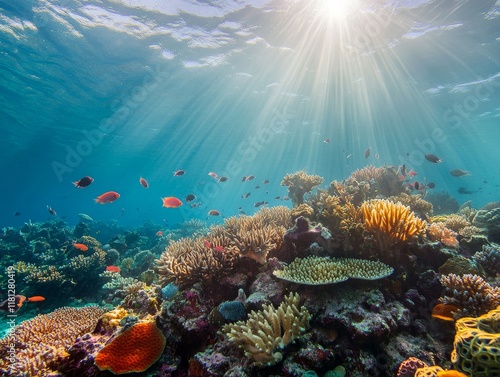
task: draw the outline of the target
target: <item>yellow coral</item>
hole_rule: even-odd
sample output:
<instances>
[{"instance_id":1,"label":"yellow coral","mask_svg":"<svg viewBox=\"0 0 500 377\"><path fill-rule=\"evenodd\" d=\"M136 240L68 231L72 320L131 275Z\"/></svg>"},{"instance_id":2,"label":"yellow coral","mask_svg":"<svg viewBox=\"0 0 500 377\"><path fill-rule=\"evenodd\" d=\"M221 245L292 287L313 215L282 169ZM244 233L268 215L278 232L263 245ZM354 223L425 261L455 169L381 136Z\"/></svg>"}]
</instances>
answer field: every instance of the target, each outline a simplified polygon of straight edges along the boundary
<instances>
[{"instance_id":1,"label":"yellow coral","mask_svg":"<svg viewBox=\"0 0 500 377\"><path fill-rule=\"evenodd\" d=\"M113 331L119 326L121 320L129 314L126 310L120 307L118 307L113 310L110 311L103 314L101 318L101 322L103 326L107 331L111 333Z\"/></svg>"},{"instance_id":2,"label":"yellow coral","mask_svg":"<svg viewBox=\"0 0 500 377\"><path fill-rule=\"evenodd\" d=\"M426 366L428 367L419 368L415 371L414 377L437 377L437 374L443 370L441 367L437 366Z\"/></svg>"},{"instance_id":3,"label":"yellow coral","mask_svg":"<svg viewBox=\"0 0 500 377\"><path fill-rule=\"evenodd\" d=\"M387 200L376 199L370 201L364 202L360 208L363 215L364 223L366 230L372 233L375 237L381 250L385 250L393 244L399 241L406 241L413 237L420 235L425 231L427 225L426 222L416 217L409 207L399 203L394 203Z\"/></svg>"},{"instance_id":4,"label":"yellow coral","mask_svg":"<svg viewBox=\"0 0 500 377\"><path fill-rule=\"evenodd\" d=\"M315 187L319 185L323 182L323 178L319 176L315 175L309 175L303 171L299 171L292 174L287 174L283 179L280 186L288 186L288 194L294 205L295 206L299 204L303 203L305 194L310 192Z\"/></svg>"},{"instance_id":5,"label":"yellow coral","mask_svg":"<svg viewBox=\"0 0 500 377\"><path fill-rule=\"evenodd\" d=\"M245 355L253 360L255 365L263 366L268 365L273 365L282 360L282 355L279 351L307 330L309 326L310 315L304 306L299 308L300 298L298 294L290 293L284 300L277 309L270 305L263 305L263 310L256 312L252 310L247 321L239 321L233 324L224 325L223 329L230 341L234 342L245 351Z\"/></svg>"},{"instance_id":6,"label":"yellow coral","mask_svg":"<svg viewBox=\"0 0 500 377\"><path fill-rule=\"evenodd\" d=\"M314 212L314 210L310 205L303 203L292 209L291 214L291 218L295 219L302 216L310 219Z\"/></svg>"}]
</instances>

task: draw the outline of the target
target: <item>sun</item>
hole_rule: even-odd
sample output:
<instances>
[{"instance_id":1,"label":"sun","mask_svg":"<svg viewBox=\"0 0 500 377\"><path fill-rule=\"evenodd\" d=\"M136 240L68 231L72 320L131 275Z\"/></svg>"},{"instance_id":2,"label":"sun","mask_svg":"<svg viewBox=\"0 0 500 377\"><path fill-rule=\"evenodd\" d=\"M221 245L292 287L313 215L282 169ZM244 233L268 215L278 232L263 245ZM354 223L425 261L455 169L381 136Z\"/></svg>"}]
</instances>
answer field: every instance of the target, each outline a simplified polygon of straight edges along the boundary
<instances>
[{"instance_id":1,"label":"sun","mask_svg":"<svg viewBox=\"0 0 500 377\"><path fill-rule=\"evenodd\" d=\"M322 4L321 9L325 16L333 18L339 20L345 19L347 14L348 14L349 10L352 6L353 0L322 0Z\"/></svg>"}]
</instances>

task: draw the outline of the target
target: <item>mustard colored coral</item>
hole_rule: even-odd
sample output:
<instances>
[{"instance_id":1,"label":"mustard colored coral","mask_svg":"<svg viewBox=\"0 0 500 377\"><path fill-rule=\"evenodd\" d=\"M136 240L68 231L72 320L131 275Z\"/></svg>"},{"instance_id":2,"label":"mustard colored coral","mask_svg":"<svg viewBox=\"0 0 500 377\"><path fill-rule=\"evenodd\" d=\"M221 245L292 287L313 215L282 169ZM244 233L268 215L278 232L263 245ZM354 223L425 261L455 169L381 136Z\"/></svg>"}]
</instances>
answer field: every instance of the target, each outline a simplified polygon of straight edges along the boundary
<instances>
[{"instance_id":1,"label":"mustard colored coral","mask_svg":"<svg viewBox=\"0 0 500 377\"><path fill-rule=\"evenodd\" d=\"M263 305L263 310L256 312L252 310L247 321L239 321L233 324L224 325L223 329L230 341L235 343L244 350L247 357L251 358L256 366L262 366L273 365L282 360L282 354L280 350L285 347L306 331L309 326L310 315L303 305L299 310L300 298L297 293L290 293L284 300L277 309L270 305Z\"/></svg>"},{"instance_id":2,"label":"mustard colored coral","mask_svg":"<svg viewBox=\"0 0 500 377\"><path fill-rule=\"evenodd\" d=\"M451 360L455 368L469 377L496 377L500 376L500 306L496 309L476 318L470 317L460 318L456 323L456 332Z\"/></svg>"}]
</instances>

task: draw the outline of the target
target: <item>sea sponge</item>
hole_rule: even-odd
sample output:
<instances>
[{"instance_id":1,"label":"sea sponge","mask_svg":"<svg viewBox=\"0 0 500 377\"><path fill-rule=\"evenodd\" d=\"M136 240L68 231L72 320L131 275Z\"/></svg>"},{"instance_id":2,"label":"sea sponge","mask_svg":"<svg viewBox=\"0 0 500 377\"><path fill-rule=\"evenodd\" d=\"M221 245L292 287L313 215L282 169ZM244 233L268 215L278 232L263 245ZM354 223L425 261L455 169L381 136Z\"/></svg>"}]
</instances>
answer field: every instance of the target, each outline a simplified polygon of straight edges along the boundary
<instances>
[{"instance_id":1,"label":"sea sponge","mask_svg":"<svg viewBox=\"0 0 500 377\"><path fill-rule=\"evenodd\" d=\"M454 343L454 348L451 355L451 361L456 369L470 377L496 377L500 376L500 306L498 308L476 318L467 317L460 319L456 322L456 333Z\"/></svg>"},{"instance_id":2,"label":"sea sponge","mask_svg":"<svg viewBox=\"0 0 500 377\"><path fill-rule=\"evenodd\" d=\"M104 347L96 356L94 361L97 367L101 370L108 370L115 374L121 374L135 372L141 372L146 370L159 359L166 345L166 339L154 322L140 322L130 327L120 334Z\"/></svg>"},{"instance_id":3,"label":"sea sponge","mask_svg":"<svg viewBox=\"0 0 500 377\"><path fill-rule=\"evenodd\" d=\"M249 314L247 322L239 321L233 324L225 325L222 330L228 337L230 341L235 343L245 351L245 355L253 360L254 365L259 366L273 365L282 360L282 353L278 351L286 346L306 331L309 326L310 315L304 306L299 308L300 298L298 294L290 293L284 300L277 309L270 305L263 305L263 310L257 312L253 311Z\"/></svg>"},{"instance_id":4,"label":"sea sponge","mask_svg":"<svg viewBox=\"0 0 500 377\"><path fill-rule=\"evenodd\" d=\"M344 281L350 278L354 278L368 280L376 280L387 276L394 272L392 268L380 262L367 260L348 258L335 258L311 256L304 258L297 258L282 270L274 270L273 275L281 279L301 284L310 285L319 285L336 283Z\"/></svg>"},{"instance_id":5,"label":"sea sponge","mask_svg":"<svg viewBox=\"0 0 500 377\"><path fill-rule=\"evenodd\" d=\"M299 171L292 174L287 174L283 179L280 186L288 186L288 195L292 202L294 206L304 203L304 194L311 192L313 188L323 183L323 178L319 176L315 175L309 175L303 171Z\"/></svg>"},{"instance_id":6,"label":"sea sponge","mask_svg":"<svg viewBox=\"0 0 500 377\"><path fill-rule=\"evenodd\" d=\"M406 241L423 233L427 227L427 223L416 216L409 207L399 203L394 203L388 200L374 199L363 203L360 208L363 214L364 224L367 231L373 234L378 244L380 250L384 251L397 242Z\"/></svg>"}]
</instances>

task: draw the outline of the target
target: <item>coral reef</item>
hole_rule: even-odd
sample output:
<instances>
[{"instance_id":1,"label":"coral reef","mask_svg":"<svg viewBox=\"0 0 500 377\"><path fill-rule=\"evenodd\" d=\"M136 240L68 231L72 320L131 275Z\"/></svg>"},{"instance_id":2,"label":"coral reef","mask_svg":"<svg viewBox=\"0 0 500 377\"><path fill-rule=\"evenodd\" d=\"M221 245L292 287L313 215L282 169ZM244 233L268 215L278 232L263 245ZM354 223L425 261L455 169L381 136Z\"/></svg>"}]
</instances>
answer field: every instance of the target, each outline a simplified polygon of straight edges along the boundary
<instances>
[{"instance_id":1,"label":"coral reef","mask_svg":"<svg viewBox=\"0 0 500 377\"><path fill-rule=\"evenodd\" d=\"M500 273L500 247L497 245L483 245L482 250L475 253L472 258L475 261L480 264L488 276L493 277L497 277Z\"/></svg>"},{"instance_id":2,"label":"coral reef","mask_svg":"<svg viewBox=\"0 0 500 377\"><path fill-rule=\"evenodd\" d=\"M421 218L425 220L431 216L433 212L433 208L432 204L423 199L423 196L419 194L413 195L409 195L405 192L395 196L392 196L387 199L395 203L399 202L404 205L410 207L411 211Z\"/></svg>"},{"instance_id":3,"label":"coral reef","mask_svg":"<svg viewBox=\"0 0 500 377\"><path fill-rule=\"evenodd\" d=\"M436 241L440 242L447 247L453 248L457 248L459 246L459 242L457 239L457 233L450 229L446 227L444 222L435 222L431 223L427 230L428 238L432 241Z\"/></svg>"},{"instance_id":4,"label":"coral reef","mask_svg":"<svg viewBox=\"0 0 500 377\"><path fill-rule=\"evenodd\" d=\"M105 312L102 308L95 306L76 308L63 307L45 315L40 315L17 326L10 335L0 341L0 373L7 376L46 376L55 371L51 367L58 357L63 357L78 337L92 330L95 326L100 316ZM9 348L15 349L15 361L6 356Z\"/></svg>"},{"instance_id":5,"label":"coral reef","mask_svg":"<svg viewBox=\"0 0 500 377\"><path fill-rule=\"evenodd\" d=\"M253 311L249 314L249 318L246 322L240 321L233 324L224 325L223 330L231 341L235 343L245 351L246 356L252 359L255 365L265 366L266 365L272 365L282 360L282 353L277 350L282 349L292 342L298 337L308 328L310 316L306 308L302 306L299 310L300 296L292 293L284 299L284 300L277 309L269 305L264 305L263 310L257 312Z\"/></svg>"},{"instance_id":6,"label":"coral reef","mask_svg":"<svg viewBox=\"0 0 500 377\"><path fill-rule=\"evenodd\" d=\"M427 364L421 360L415 357L410 357L402 362L399 367L397 372L397 376L395 377L412 377L414 376L417 369L427 367Z\"/></svg>"},{"instance_id":7,"label":"coral reef","mask_svg":"<svg viewBox=\"0 0 500 377\"><path fill-rule=\"evenodd\" d=\"M456 332L451 360L455 368L459 371L464 373L469 377L495 377L500 375L500 306L498 308L476 318L468 317L459 319L456 323Z\"/></svg>"},{"instance_id":8,"label":"coral reef","mask_svg":"<svg viewBox=\"0 0 500 377\"><path fill-rule=\"evenodd\" d=\"M500 202L496 202L493 204L488 205L477 211L472 221L472 225L473 225L479 228L485 228L487 231L488 237L491 241L496 242L500 242Z\"/></svg>"},{"instance_id":9,"label":"coral reef","mask_svg":"<svg viewBox=\"0 0 500 377\"><path fill-rule=\"evenodd\" d=\"M293 205L296 206L303 203L305 194L311 192L313 188L323 183L323 178L319 176L315 175L309 175L303 171L299 171L292 174L288 174L282 179L281 186L288 186L288 196L292 201Z\"/></svg>"},{"instance_id":10,"label":"coral reef","mask_svg":"<svg viewBox=\"0 0 500 377\"><path fill-rule=\"evenodd\" d=\"M373 280L380 279L389 275L393 272L392 268L380 262L359 259L347 258L335 258L310 256L305 258L296 258L292 263L281 270L276 270L272 273L278 278L292 282L309 285L319 285L336 283L344 281L350 278L369 280Z\"/></svg>"}]
</instances>

